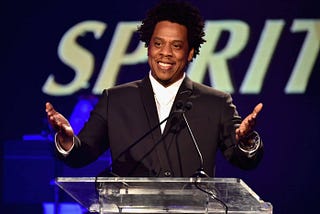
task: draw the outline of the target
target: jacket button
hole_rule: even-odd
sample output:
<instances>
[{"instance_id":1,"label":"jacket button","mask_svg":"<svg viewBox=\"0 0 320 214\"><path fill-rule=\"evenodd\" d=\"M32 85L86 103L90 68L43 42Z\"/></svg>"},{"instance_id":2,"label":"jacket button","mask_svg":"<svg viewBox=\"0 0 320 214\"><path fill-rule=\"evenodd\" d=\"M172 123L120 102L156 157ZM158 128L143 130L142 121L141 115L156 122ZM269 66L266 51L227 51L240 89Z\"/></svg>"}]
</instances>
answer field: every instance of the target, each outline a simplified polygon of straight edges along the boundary
<instances>
[{"instance_id":1,"label":"jacket button","mask_svg":"<svg viewBox=\"0 0 320 214\"><path fill-rule=\"evenodd\" d=\"M169 171L165 171L164 174L166 177L170 177L171 176L171 172Z\"/></svg>"}]
</instances>

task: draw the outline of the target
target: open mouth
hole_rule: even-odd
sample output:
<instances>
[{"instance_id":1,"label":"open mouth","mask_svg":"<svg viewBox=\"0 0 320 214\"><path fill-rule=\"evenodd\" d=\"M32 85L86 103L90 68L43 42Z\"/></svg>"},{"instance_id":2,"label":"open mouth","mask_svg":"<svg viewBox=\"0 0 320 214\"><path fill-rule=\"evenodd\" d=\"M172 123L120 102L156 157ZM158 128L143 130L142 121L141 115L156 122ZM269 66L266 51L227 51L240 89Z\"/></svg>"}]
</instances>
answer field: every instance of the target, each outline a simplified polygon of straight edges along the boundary
<instances>
[{"instance_id":1,"label":"open mouth","mask_svg":"<svg viewBox=\"0 0 320 214\"><path fill-rule=\"evenodd\" d=\"M173 67L173 63L158 62L158 64L160 67L160 68L165 70L169 69Z\"/></svg>"}]
</instances>

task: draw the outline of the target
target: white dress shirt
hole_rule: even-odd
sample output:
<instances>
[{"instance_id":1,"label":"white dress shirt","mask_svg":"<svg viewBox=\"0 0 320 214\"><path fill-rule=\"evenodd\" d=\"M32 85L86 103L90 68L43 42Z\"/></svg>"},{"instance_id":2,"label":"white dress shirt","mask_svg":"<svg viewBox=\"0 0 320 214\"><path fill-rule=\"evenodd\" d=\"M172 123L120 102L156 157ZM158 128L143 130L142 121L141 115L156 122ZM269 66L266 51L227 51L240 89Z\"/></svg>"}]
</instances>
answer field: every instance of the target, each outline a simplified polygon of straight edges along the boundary
<instances>
[{"instance_id":1,"label":"white dress shirt","mask_svg":"<svg viewBox=\"0 0 320 214\"><path fill-rule=\"evenodd\" d=\"M154 94L155 101L156 103L159 120L159 122L163 121L165 118L169 116L173 103L179 88L185 76L185 72L182 79L180 79L171 85L167 87L165 87L158 82L151 74L150 70L149 75ZM166 120L165 122L161 124L160 129L161 127L161 132L163 133L166 124Z\"/></svg>"}]
</instances>

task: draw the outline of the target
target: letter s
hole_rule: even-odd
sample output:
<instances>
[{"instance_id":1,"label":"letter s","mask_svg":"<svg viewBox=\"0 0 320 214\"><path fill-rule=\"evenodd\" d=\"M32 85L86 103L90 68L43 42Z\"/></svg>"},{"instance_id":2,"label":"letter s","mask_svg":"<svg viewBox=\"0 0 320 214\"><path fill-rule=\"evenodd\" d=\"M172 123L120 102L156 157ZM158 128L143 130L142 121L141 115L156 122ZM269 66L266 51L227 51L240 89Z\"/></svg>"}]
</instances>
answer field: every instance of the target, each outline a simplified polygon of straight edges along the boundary
<instances>
[{"instance_id":1,"label":"letter s","mask_svg":"<svg viewBox=\"0 0 320 214\"><path fill-rule=\"evenodd\" d=\"M58 55L62 62L72 68L75 72L75 76L73 80L67 84L63 85L56 82L54 75L50 75L43 86L42 91L47 94L61 96L65 95L69 95L73 93L82 88L88 88L89 86L88 82L93 72L94 68L94 56L86 49L80 46L76 41L79 35L83 34L87 32L93 32L96 39L100 38L107 26L105 23L97 21L85 21L77 24L68 30L64 35L61 40L59 44L58 51Z\"/></svg>"}]
</instances>

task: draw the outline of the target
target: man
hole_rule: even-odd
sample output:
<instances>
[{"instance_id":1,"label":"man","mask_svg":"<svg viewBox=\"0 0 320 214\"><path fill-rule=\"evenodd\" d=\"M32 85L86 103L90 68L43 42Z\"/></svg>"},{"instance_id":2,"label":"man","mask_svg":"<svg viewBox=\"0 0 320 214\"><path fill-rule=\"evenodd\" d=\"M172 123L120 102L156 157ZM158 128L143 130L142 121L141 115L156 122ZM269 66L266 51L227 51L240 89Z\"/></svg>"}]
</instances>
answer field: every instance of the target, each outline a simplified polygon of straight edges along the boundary
<instances>
[{"instance_id":1,"label":"man","mask_svg":"<svg viewBox=\"0 0 320 214\"><path fill-rule=\"evenodd\" d=\"M262 157L263 146L259 136L253 129L256 117L262 108L262 104L258 104L250 115L243 120L238 114L229 94L214 89L192 81L186 76L185 72L188 65L199 53L200 46L204 43L204 23L197 9L186 3L170 2L163 2L150 10L138 31L148 50L148 63L150 67L150 73L144 79L117 86L104 91L99 101L92 112L88 121L76 137L68 121L47 102L46 109L49 122L57 132L55 141L59 156L69 165L75 167L81 167L94 161L110 147L113 163L109 170L112 174L122 176L171 176L182 177L193 176L196 171L202 170L199 175L207 174L214 177L215 158L218 148L222 151L227 160L240 168L249 169L256 167Z\"/></svg>"}]
</instances>

